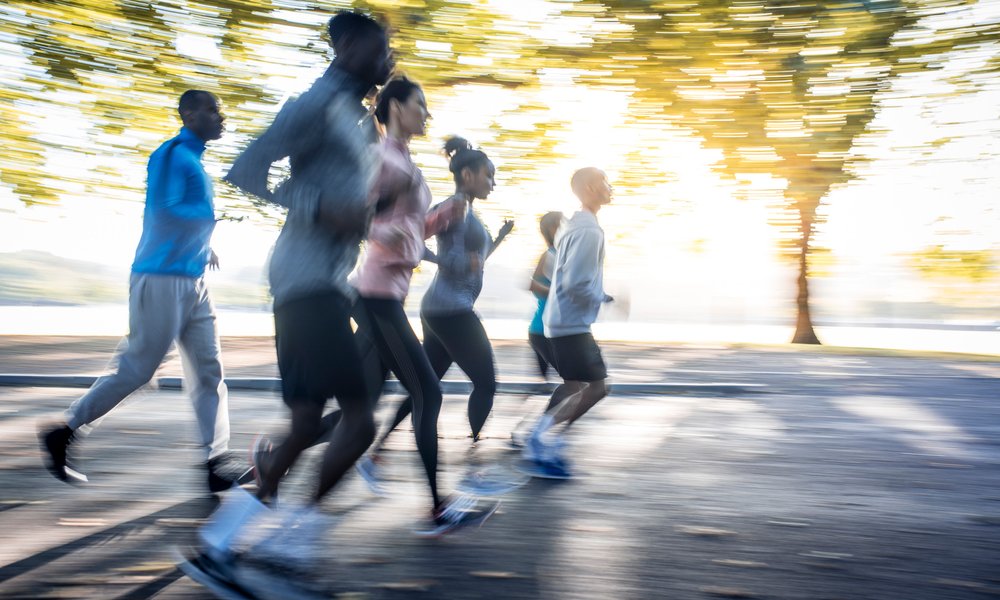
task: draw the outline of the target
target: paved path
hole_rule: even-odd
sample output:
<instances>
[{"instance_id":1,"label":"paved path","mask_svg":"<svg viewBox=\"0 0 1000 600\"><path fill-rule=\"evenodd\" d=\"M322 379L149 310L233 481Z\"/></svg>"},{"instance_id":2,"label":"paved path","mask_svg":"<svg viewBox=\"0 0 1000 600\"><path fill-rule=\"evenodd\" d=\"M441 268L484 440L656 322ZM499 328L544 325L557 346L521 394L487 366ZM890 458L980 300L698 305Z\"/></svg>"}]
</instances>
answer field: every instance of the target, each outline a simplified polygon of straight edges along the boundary
<instances>
[{"instance_id":1,"label":"paved path","mask_svg":"<svg viewBox=\"0 0 1000 600\"><path fill-rule=\"evenodd\" d=\"M481 531L429 542L410 534L427 501L410 433L400 431L389 444L390 499L376 499L352 475L324 506L337 521L326 543L328 558L319 576L334 597L347 598L857 598L974 599L1000 596L1000 371L996 363L715 348L643 349L615 347L606 352L618 378L684 377L699 380L734 377L768 384L769 393L727 397L669 396L610 398L579 424L571 439L580 479L566 483L533 482L507 496L502 510ZM147 391L105 420L79 447L92 485L76 489L53 480L43 471L34 438L34 421L65 407L79 391L51 388L0 388L0 593L1 598L208 598L205 592L173 569L169 547L187 541L212 504L203 496L190 404L178 391ZM279 429L283 416L279 400L271 393L247 392L232 395L233 447L244 448L255 432ZM541 409L542 397L503 395L487 428L486 456L507 465L517 457L505 448L505 436L523 413ZM461 472L467 443L463 398L449 394L443 414L444 483L450 485ZM286 495L295 498L308 492L307 465L294 473ZM519 364L500 350L501 373L531 366L526 357ZM55 344L43 355L63 354L63 362L84 360ZM387 417L392 401L386 398L380 416Z\"/></svg>"}]
</instances>

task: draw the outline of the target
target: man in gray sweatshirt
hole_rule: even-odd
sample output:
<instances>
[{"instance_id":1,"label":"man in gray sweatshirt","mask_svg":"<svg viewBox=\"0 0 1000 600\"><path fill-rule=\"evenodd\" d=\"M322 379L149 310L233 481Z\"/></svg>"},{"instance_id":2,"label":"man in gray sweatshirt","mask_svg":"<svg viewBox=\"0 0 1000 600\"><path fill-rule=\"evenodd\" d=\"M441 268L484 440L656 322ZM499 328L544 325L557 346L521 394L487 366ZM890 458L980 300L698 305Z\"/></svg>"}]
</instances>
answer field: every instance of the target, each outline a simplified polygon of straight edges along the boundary
<instances>
[{"instance_id":1,"label":"man in gray sweatshirt","mask_svg":"<svg viewBox=\"0 0 1000 600\"><path fill-rule=\"evenodd\" d=\"M604 233L597 221L597 211L612 200L612 189L604 172L591 166L574 172L571 182L573 192L580 199L581 207L566 224L556 240L556 262L543 318L544 331L551 348L557 370L564 381L553 393L546 411L533 431L525 450L529 473L539 477L561 479L570 478L570 471L562 451L563 439L551 433L552 427L562 424L569 426L608 394L607 371L603 358L591 332L591 326L596 319L602 304L613 300L603 290Z\"/></svg>"},{"instance_id":2,"label":"man in gray sweatshirt","mask_svg":"<svg viewBox=\"0 0 1000 600\"><path fill-rule=\"evenodd\" d=\"M370 143L376 138L362 101L372 89L388 80L393 67L386 30L368 16L352 11L341 11L329 21L329 33L336 57L326 72L304 94L282 107L271 126L242 153L224 178L246 192L287 207L289 211L273 251L269 268L270 291L274 299L275 337L283 399L291 413L290 433L270 454L266 464L256 464L259 486L256 499L240 489L231 491L209 523L200 532L204 555L181 566L193 577L206 570L220 576L219 566L235 559L230 546L244 525L266 509L261 502L274 494L280 480L319 433L325 401L336 396L342 415L324 455L312 501L288 518L307 526L295 529L294 539L272 539L271 558L291 564L301 563L316 547L317 538L326 533L316 505L370 445L376 430L363 375L363 364L350 323L353 292L346 279L353 269L374 208L369 194L379 161ZM290 160L291 176L273 192L267 188L270 165L286 157Z\"/></svg>"}]
</instances>

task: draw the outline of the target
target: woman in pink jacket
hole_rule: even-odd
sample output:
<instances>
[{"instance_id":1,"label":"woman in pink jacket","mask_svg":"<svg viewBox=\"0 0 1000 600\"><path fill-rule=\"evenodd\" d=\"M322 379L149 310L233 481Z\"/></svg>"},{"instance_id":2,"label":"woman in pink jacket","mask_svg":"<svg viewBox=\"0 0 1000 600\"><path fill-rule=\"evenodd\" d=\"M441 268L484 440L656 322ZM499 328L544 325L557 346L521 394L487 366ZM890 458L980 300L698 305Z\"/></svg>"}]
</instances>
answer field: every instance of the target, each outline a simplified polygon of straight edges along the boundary
<instances>
[{"instance_id":1,"label":"woman in pink jacket","mask_svg":"<svg viewBox=\"0 0 1000 600\"><path fill-rule=\"evenodd\" d=\"M389 82L379 93L374 116L385 127L386 137L381 147L382 165L375 186L377 211L370 228L365 256L353 282L359 294L359 340L362 345L371 344L377 351L379 366L368 378L372 401L376 402L388 372L392 371L413 399L413 422L418 450L425 468L433 500L431 523L418 533L437 535L467 525L480 523L495 510L496 504L481 506L476 500L465 497L442 498L437 489L437 423L442 401L439 380L405 314L404 306L413 270L424 256L426 239L466 217L467 203L462 199L442 203L429 212L431 194L422 174L411 158L408 147L411 137L424 134L428 113L423 92L417 84L405 78L398 78Z\"/></svg>"}]
</instances>

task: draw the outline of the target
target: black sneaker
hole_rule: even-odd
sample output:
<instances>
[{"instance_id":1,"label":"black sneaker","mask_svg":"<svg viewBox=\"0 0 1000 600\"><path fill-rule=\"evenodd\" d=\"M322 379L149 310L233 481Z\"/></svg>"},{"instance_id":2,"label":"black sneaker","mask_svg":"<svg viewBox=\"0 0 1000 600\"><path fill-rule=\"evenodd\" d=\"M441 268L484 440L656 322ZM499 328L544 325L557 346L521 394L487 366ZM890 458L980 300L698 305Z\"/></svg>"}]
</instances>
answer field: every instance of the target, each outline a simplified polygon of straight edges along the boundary
<instances>
[{"instance_id":1,"label":"black sneaker","mask_svg":"<svg viewBox=\"0 0 1000 600\"><path fill-rule=\"evenodd\" d=\"M248 457L253 478L258 490L263 486L263 476L265 471L267 471L274 452L274 443L270 438L260 433L253 441L248 452ZM269 498L265 499L264 503L272 507L278 506L278 491L276 488Z\"/></svg>"},{"instance_id":2,"label":"black sneaker","mask_svg":"<svg viewBox=\"0 0 1000 600\"><path fill-rule=\"evenodd\" d=\"M73 468L68 456L68 448L73 443L75 436L74 431L67 426L63 425L39 430L38 435L43 452L46 456L45 464L48 469L58 480L70 483L83 483L88 481L87 476Z\"/></svg>"},{"instance_id":3,"label":"black sneaker","mask_svg":"<svg viewBox=\"0 0 1000 600\"><path fill-rule=\"evenodd\" d=\"M253 468L236 458L233 453L227 452L207 461L206 466L208 473L208 483L209 491L214 494L220 493L229 489L234 485L243 485L254 480Z\"/></svg>"}]
</instances>

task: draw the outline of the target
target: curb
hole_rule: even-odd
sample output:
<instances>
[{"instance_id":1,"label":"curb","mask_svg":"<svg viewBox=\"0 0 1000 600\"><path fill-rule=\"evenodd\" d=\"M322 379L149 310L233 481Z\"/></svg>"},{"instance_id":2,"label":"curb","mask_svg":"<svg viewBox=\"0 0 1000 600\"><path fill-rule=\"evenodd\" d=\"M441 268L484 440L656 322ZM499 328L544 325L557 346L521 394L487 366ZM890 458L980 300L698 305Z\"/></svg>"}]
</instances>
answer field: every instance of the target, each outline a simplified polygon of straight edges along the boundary
<instances>
[{"instance_id":1,"label":"curb","mask_svg":"<svg viewBox=\"0 0 1000 600\"><path fill-rule=\"evenodd\" d=\"M677 383L611 383L612 394L620 396L659 395L685 395L724 396L766 392L768 386L764 384L742 383ZM41 387L90 388L98 376L11 374L0 374L0 387ZM280 392L280 378L257 378L226 378L227 387L231 390ZM557 384L519 381L497 383L497 393L536 395L550 394ZM469 394L472 390L472 384L466 381L445 380L440 383L443 394ZM159 389L182 390L182 379L178 377L161 377L154 380ZM382 392L397 394L406 392L397 380L388 380Z\"/></svg>"}]
</instances>

